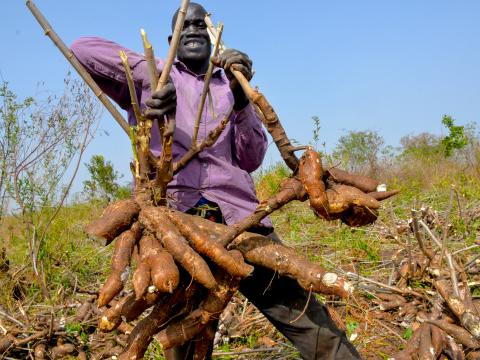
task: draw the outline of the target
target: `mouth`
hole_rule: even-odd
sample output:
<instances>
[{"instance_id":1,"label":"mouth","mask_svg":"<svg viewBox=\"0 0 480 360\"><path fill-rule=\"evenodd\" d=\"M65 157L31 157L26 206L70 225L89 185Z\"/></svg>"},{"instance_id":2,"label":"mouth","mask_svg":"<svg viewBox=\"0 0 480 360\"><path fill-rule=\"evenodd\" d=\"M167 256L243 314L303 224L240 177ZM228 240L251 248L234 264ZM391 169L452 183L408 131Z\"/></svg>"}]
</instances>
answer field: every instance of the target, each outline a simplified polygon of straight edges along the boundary
<instances>
[{"instance_id":1,"label":"mouth","mask_svg":"<svg viewBox=\"0 0 480 360\"><path fill-rule=\"evenodd\" d=\"M184 42L184 47L188 49L196 49L204 46L206 42L201 39L189 39Z\"/></svg>"}]
</instances>

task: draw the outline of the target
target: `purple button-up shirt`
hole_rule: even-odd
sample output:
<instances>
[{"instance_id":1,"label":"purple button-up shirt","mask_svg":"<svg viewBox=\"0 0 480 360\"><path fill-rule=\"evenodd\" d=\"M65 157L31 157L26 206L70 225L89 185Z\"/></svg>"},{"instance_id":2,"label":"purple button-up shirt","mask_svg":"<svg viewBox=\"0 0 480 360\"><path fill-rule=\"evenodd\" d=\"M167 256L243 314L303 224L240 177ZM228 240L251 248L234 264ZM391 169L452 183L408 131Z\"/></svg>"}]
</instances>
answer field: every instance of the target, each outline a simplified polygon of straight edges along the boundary
<instances>
[{"instance_id":1,"label":"purple button-up shirt","mask_svg":"<svg viewBox=\"0 0 480 360\"><path fill-rule=\"evenodd\" d=\"M252 178L249 173L257 169L261 164L267 148L267 139L259 119L251 104L242 110L233 112L228 125L215 144L200 153L175 175L168 187L167 193L170 205L182 211L192 208L202 196L218 204L228 225L238 222L255 210L258 203ZM137 94L141 110L146 109L145 101L151 94L147 65L144 56L124 48L117 44L107 40L95 37L84 37L74 42L71 47L72 52L86 68L105 93L127 111L129 123L133 125L136 121L134 116L123 66L119 54L120 49L126 52L133 75ZM174 161L178 161L190 148L195 118L204 82L204 75L197 75L187 69L183 63L176 61L170 75L175 86L177 95L176 124L173 147ZM221 68L215 68L210 85L210 95L207 99L201 119L198 140L198 144L209 134L232 109L234 101L229 82ZM161 144L157 126L152 126L151 150L157 157L161 152ZM268 227L273 226L267 217L261 224ZM160 71L163 67L163 61L157 58L157 66Z\"/></svg>"}]
</instances>

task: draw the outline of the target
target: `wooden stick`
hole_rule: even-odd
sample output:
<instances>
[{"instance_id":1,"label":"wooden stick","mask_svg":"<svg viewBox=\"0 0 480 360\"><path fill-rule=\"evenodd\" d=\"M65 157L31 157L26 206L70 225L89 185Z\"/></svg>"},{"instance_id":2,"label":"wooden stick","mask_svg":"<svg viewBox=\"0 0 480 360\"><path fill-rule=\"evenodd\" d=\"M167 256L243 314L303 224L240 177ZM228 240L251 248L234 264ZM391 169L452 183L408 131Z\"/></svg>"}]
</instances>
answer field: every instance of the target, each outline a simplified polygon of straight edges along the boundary
<instances>
[{"instance_id":1,"label":"wooden stick","mask_svg":"<svg viewBox=\"0 0 480 360\"><path fill-rule=\"evenodd\" d=\"M425 246L425 242L423 237L419 230L417 214L417 211L413 208L411 212L412 216L412 223L415 237L418 243L421 250L427 258L431 260L433 259L433 255L432 251Z\"/></svg>"},{"instance_id":2,"label":"wooden stick","mask_svg":"<svg viewBox=\"0 0 480 360\"><path fill-rule=\"evenodd\" d=\"M118 51L123 64L128 86L129 94L131 99L131 103L137 123L140 124L143 120L138 102L138 98L136 92L133 77L129 63L128 58L124 51Z\"/></svg>"},{"instance_id":3,"label":"wooden stick","mask_svg":"<svg viewBox=\"0 0 480 360\"><path fill-rule=\"evenodd\" d=\"M213 352L212 356L236 356L261 352L279 352L279 354L282 350L281 349L277 347L272 347L274 348L266 348L250 349L238 351L226 352L219 351L217 352Z\"/></svg>"},{"instance_id":4,"label":"wooden stick","mask_svg":"<svg viewBox=\"0 0 480 360\"><path fill-rule=\"evenodd\" d=\"M443 255L447 260L447 264L449 268L453 291L456 297L461 298L459 289L458 284L458 280L456 274L456 269L458 265L448 250L445 245L445 241L440 242L433 232L430 229L426 223L422 220L420 220L419 223L425 230L427 233L436 244L438 246L439 246Z\"/></svg>"},{"instance_id":5,"label":"wooden stick","mask_svg":"<svg viewBox=\"0 0 480 360\"><path fill-rule=\"evenodd\" d=\"M261 220L290 202L294 200L305 201L307 197L306 193L302 184L297 178L290 178L285 180L281 183L279 191L273 196L263 201L256 207L255 211L239 222L228 227L227 231L222 238L221 241L224 246L228 245L231 242L239 235L250 228L260 225Z\"/></svg>"},{"instance_id":6,"label":"wooden stick","mask_svg":"<svg viewBox=\"0 0 480 360\"><path fill-rule=\"evenodd\" d=\"M153 48L151 44L148 40L145 30L143 29L140 30L144 49L144 53L147 63L148 69L151 85L151 90L152 92L157 88L158 84L159 75L156 64Z\"/></svg>"},{"instance_id":7,"label":"wooden stick","mask_svg":"<svg viewBox=\"0 0 480 360\"><path fill-rule=\"evenodd\" d=\"M476 244L474 244L465 248L454 251L452 254L453 255L459 254L459 253L474 249L478 247L480 247L480 245Z\"/></svg>"},{"instance_id":8,"label":"wooden stick","mask_svg":"<svg viewBox=\"0 0 480 360\"><path fill-rule=\"evenodd\" d=\"M214 145L217 140L229 122L231 116L233 112L233 107L230 111L215 129L210 132L207 137L203 140L201 144L195 147L196 148L191 147L184 155L179 161L173 164L173 174L175 174L180 170L195 156L206 148Z\"/></svg>"},{"instance_id":9,"label":"wooden stick","mask_svg":"<svg viewBox=\"0 0 480 360\"><path fill-rule=\"evenodd\" d=\"M283 159L289 168L294 172L298 169L299 161L294 152L294 148L291 143L278 117L273 108L262 93L252 88L249 82L241 72L233 69L230 70L239 83L246 95L252 103L256 105L261 112L260 117L267 130L271 135ZM215 30L212 22L208 14L205 17L205 21L210 32L213 38L216 38ZM226 48L223 45L223 50Z\"/></svg>"},{"instance_id":10,"label":"wooden stick","mask_svg":"<svg viewBox=\"0 0 480 360\"><path fill-rule=\"evenodd\" d=\"M170 131L164 130L161 158L157 166L157 174L156 185L160 191L159 192L159 199L156 199L158 204L166 202L166 189L167 185L171 180L173 176L173 169L172 162L173 156L172 152L173 138L173 133L175 121L175 115L168 115L168 120L169 126L164 127L166 129L170 128ZM168 83L169 76L177 51L185 18L190 1L188 0L182 0L181 6L179 10L169 50L156 90L159 91Z\"/></svg>"},{"instance_id":11,"label":"wooden stick","mask_svg":"<svg viewBox=\"0 0 480 360\"><path fill-rule=\"evenodd\" d=\"M16 324L22 328L23 328L27 327L21 322L13 317L5 311L0 307L0 316L1 316L12 322Z\"/></svg>"},{"instance_id":12,"label":"wooden stick","mask_svg":"<svg viewBox=\"0 0 480 360\"><path fill-rule=\"evenodd\" d=\"M152 45L148 40L147 35L144 29L141 29L141 34L144 50L145 58L147 62L147 66L149 74L150 82L150 87L152 94L158 86L159 75ZM163 123L157 119L157 124L160 136L160 140L163 145Z\"/></svg>"},{"instance_id":13,"label":"wooden stick","mask_svg":"<svg viewBox=\"0 0 480 360\"><path fill-rule=\"evenodd\" d=\"M367 282L392 291L399 294L404 295L412 295L417 297L424 298L425 297L421 294L415 291L408 289L401 289L397 287L388 285L362 276L351 272L347 272L346 275L349 278L357 279L358 281L362 281Z\"/></svg>"},{"instance_id":14,"label":"wooden stick","mask_svg":"<svg viewBox=\"0 0 480 360\"><path fill-rule=\"evenodd\" d=\"M216 43L217 39L217 31L212 20L211 19L210 14L206 14L205 17L205 24L206 22L208 32L212 43ZM219 52L221 53L226 50L226 47L222 39L218 40L219 46Z\"/></svg>"},{"instance_id":15,"label":"wooden stick","mask_svg":"<svg viewBox=\"0 0 480 360\"><path fill-rule=\"evenodd\" d=\"M31 0L27 0L26 5L32 13L33 15L44 30L46 35L50 38L55 45L70 63L78 73L80 76L92 90L96 96L102 103L125 132L128 136L129 132L129 126L127 122L116 108L103 92L92 77L56 33L43 15Z\"/></svg>"},{"instance_id":16,"label":"wooden stick","mask_svg":"<svg viewBox=\"0 0 480 360\"><path fill-rule=\"evenodd\" d=\"M449 203L446 214L445 215L445 222L443 227L442 236L441 256L441 260L442 261L445 254L446 246L446 242L448 234L448 226L449 224L448 219L449 219L453 204L454 190L454 185L451 185L451 187Z\"/></svg>"},{"instance_id":17,"label":"wooden stick","mask_svg":"<svg viewBox=\"0 0 480 360\"><path fill-rule=\"evenodd\" d=\"M170 46L167 57L165 61L164 67L160 76L160 78L156 88L157 91L162 89L168 82L169 76L174 60L176 56L181 34L185 18L188 8L190 1L188 0L182 0L182 2L178 14L171 41Z\"/></svg>"},{"instance_id":18,"label":"wooden stick","mask_svg":"<svg viewBox=\"0 0 480 360\"><path fill-rule=\"evenodd\" d=\"M445 256L446 257L448 266L450 270L450 275L452 283L452 287L454 295L459 298L461 298L460 292L459 289L458 281L454 265L454 261L451 254L445 250L446 251ZM469 289L465 289L466 291Z\"/></svg>"},{"instance_id":19,"label":"wooden stick","mask_svg":"<svg viewBox=\"0 0 480 360\"><path fill-rule=\"evenodd\" d=\"M440 248L442 248L442 244L441 243L425 222L423 220L419 220L418 222L424 229L430 237L435 244Z\"/></svg>"},{"instance_id":20,"label":"wooden stick","mask_svg":"<svg viewBox=\"0 0 480 360\"><path fill-rule=\"evenodd\" d=\"M200 99L194 124L194 129L192 137L192 142L191 147L194 148L197 146L197 139L199 128L200 122L202 115L204 107L207 94L209 90L210 82L212 77L214 66L213 62L211 60L204 78L204 84ZM219 48L219 44L221 40L221 36L223 31L223 24L219 22L216 32L217 36L216 37L212 58L216 57L218 53Z\"/></svg>"},{"instance_id":21,"label":"wooden stick","mask_svg":"<svg viewBox=\"0 0 480 360\"><path fill-rule=\"evenodd\" d=\"M135 127L130 127L130 132L129 132L132 149L133 154L135 163L134 165L135 167L135 175L134 173L135 178L139 179L140 177L140 173L139 160L137 151L137 147L136 134Z\"/></svg>"}]
</instances>

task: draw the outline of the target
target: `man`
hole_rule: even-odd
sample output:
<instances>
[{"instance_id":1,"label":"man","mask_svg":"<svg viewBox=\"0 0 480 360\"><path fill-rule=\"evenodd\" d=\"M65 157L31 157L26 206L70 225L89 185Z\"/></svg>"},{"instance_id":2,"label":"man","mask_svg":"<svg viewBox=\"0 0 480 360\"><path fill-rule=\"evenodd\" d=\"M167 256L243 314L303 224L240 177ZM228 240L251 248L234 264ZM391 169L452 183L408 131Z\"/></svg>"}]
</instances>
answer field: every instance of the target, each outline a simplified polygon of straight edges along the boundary
<instances>
[{"instance_id":1,"label":"man","mask_svg":"<svg viewBox=\"0 0 480 360\"><path fill-rule=\"evenodd\" d=\"M231 49L214 59L216 65L210 87L210 93L202 117L198 139L200 143L234 107L229 124L214 146L203 151L175 176L168 188L169 204L182 211L200 214L215 221L231 224L238 222L255 209L258 203L252 179L249 174L261 165L267 146L267 139L259 119L240 86L233 78L230 69L234 68L242 72L250 80L252 76L252 63L246 54ZM190 146L194 121L211 53L211 45L204 19L206 11L200 4L190 3L182 32L176 60L170 74L172 82L163 89L151 95L146 62L142 56L109 41L97 38L81 38L72 45L72 50L106 93L128 112L130 124L135 123L123 67L118 55L119 50L126 51L132 70L141 107L149 118L158 119L175 110L177 123L173 146L174 160L180 159ZM297 348L304 359L359 359L358 353L332 321L325 307L312 298L308 303L308 294L294 280L279 276L266 269L257 267L251 276L242 281L240 290ZM169 352L169 356L176 359L191 359L193 346L187 345ZM274 237L272 224L267 217L259 227L251 230ZM151 148L155 155L159 155L161 151L157 127L153 126ZM172 21L173 30L178 10ZM161 71L163 64L160 60L158 66Z\"/></svg>"}]
</instances>

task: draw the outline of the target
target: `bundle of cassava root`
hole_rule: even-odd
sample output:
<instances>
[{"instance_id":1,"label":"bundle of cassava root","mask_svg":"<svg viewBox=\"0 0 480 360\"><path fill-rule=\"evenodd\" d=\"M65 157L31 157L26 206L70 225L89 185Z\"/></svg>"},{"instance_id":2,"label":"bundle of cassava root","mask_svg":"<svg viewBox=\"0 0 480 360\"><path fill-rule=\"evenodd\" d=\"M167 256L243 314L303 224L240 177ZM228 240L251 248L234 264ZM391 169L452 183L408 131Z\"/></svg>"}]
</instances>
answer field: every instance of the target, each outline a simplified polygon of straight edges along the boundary
<instances>
[{"instance_id":1,"label":"bundle of cassava root","mask_svg":"<svg viewBox=\"0 0 480 360\"><path fill-rule=\"evenodd\" d=\"M392 356L391 360L432 359L480 359L480 301L472 297L471 286L476 286L467 277L468 267L456 258L448 249L446 240L448 223L441 228L435 221L429 222L429 211L412 210L412 216L410 220L410 227L418 246L400 250L393 258L394 269L388 285L383 290L387 292L377 292L379 309L386 312L391 312L396 320L410 326L414 331L412 336L402 351ZM420 282L423 286L413 291L410 286Z\"/></svg>"},{"instance_id":2,"label":"bundle of cassava root","mask_svg":"<svg viewBox=\"0 0 480 360\"><path fill-rule=\"evenodd\" d=\"M125 200L110 205L104 212L102 216L87 227L87 233L104 238L109 242L116 239L110 274L99 295L98 303L99 307L107 306L99 321L99 328L103 331L112 331L124 321L129 322L135 320L146 310L153 306L153 310L136 325L128 339L126 348L120 359L141 358L155 333L164 350L181 345L195 337L197 346L202 348L195 352L200 359L208 349L214 333L211 328L237 289L240 281L251 274L255 266L267 267L280 275L295 278L304 290L330 295L346 297L352 288L344 279L299 256L292 250L264 236L244 231L257 224L268 214L291 201L310 199L310 203L315 212L327 219L341 219L350 224L364 224L373 221L379 206L378 201L384 193L371 192L371 196L352 185L364 186L367 180L375 185L371 179L351 175L340 171L318 172L318 176L307 176L311 170L318 171L320 166L319 156L313 150L307 149L300 162L298 173L284 181L278 194L260 204L255 212L241 222L231 226L214 223L199 217L186 214L165 207L142 203L144 197ZM119 299L113 300L123 289L128 279L132 258L137 263L132 278L133 292L128 292ZM301 178L309 179L305 184Z\"/></svg>"},{"instance_id":3,"label":"bundle of cassava root","mask_svg":"<svg viewBox=\"0 0 480 360\"><path fill-rule=\"evenodd\" d=\"M243 75L234 68L230 69L254 106L292 173L282 184L278 194L260 203L255 211L240 222L229 226L218 224L168 208L166 200L167 187L174 174L183 169L188 162L206 147L213 146L221 133L228 126L230 114L199 145L196 141L200 117L193 119L194 129L191 148L182 159L174 163L172 157L173 136L175 129L175 114L153 121L144 117L137 102L133 77L126 53L120 52L119 56L124 66L133 110L138 124L129 130L135 159L131 167L135 180L134 196L130 199L117 202L106 208L102 216L86 227L87 234L106 239L107 244L114 241L114 250L109 277L99 294L98 307L105 308L98 325L101 331L110 331L138 318L148 309L153 308L133 329L119 359L141 359L154 335L166 351L195 339L195 359L204 359L214 337L216 320L238 288L241 280L251 274L256 265L268 268L280 275L296 279L301 287L308 291L345 297L351 290L350 284L342 278L299 256L292 250L264 236L247 232L250 228L259 226L262 219L293 200L304 201L308 199L314 212L326 220L340 220L350 226L360 226L372 223L376 220L381 201L397 192L377 192L378 182L367 177L351 174L336 168L324 170L318 153L312 149L303 147L304 153L300 160L294 153L300 149L292 146L274 110L261 93L253 89ZM167 83L178 45L189 0L183 0L179 12L170 44L170 48L159 79L152 48L143 32L143 42L150 75L151 91L159 90ZM96 93L102 93L94 81L64 45L31 1L26 2L48 35ZM162 144L162 154L157 158L150 150L150 134L153 126L159 126ZM222 26L214 29L207 15L206 19L214 44L213 56L222 50L221 38ZM212 61L205 76L205 84L197 113L201 116L214 66ZM100 98L124 129L125 123L111 108L107 99ZM135 265L132 280L133 291L123 292L124 288L129 289L130 269L133 261Z\"/></svg>"}]
</instances>

